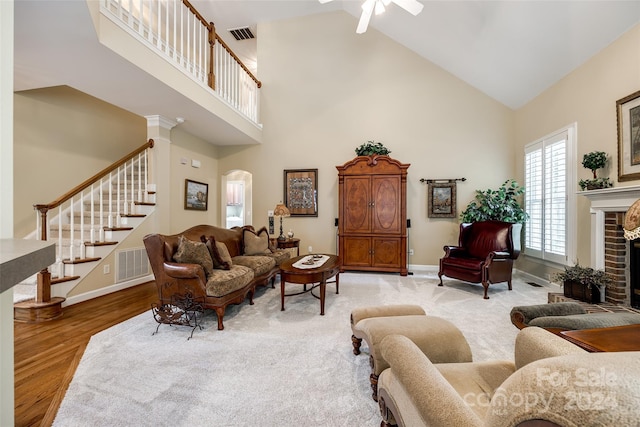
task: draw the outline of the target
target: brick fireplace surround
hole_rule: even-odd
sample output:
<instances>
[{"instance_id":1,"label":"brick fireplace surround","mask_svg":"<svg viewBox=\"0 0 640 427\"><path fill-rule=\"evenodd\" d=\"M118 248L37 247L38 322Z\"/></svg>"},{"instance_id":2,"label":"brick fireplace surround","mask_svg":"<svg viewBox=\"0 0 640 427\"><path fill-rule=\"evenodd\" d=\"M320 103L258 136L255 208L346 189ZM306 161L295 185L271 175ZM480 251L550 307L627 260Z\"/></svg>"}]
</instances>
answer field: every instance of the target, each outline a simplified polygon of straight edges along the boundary
<instances>
[{"instance_id":1,"label":"brick fireplace surround","mask_svg":"<svg viewBox=\"0 0 640 427\"><path fill-rule=\"evenodd\" d=\"M604 269L614 277L614 286L606 290L606 301L619 305L631 305L629 271L629 242L624 238L623 231L624 216L629 207L640 198L640 186L628 186L578 192L578 194L587 197L591 203L590 211L591 215L591 267L598 269Z\"/></svg>"}]
</instances>

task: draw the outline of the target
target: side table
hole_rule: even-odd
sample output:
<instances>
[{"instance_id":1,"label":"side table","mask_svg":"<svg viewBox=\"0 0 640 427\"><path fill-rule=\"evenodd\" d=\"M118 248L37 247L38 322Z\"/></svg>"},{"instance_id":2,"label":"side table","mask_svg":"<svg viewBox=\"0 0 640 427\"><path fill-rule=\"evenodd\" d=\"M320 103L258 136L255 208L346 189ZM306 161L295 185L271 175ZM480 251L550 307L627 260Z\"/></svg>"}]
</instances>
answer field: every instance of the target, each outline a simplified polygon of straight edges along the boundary
<instances>
[{"instance_id":1,"label":"side table","mask_svg":"<svg viewBox=\"0 0 640 427\"><path fill-rule=\"evenodd\" d=\"M271 243L276 245L278 249L284 249L295 248L297 252L297 256L299 256L299 249L300 239L298 238L288 238L284 240L278 240L277 238L273 238Z\"/></svg>"}]
</instances>

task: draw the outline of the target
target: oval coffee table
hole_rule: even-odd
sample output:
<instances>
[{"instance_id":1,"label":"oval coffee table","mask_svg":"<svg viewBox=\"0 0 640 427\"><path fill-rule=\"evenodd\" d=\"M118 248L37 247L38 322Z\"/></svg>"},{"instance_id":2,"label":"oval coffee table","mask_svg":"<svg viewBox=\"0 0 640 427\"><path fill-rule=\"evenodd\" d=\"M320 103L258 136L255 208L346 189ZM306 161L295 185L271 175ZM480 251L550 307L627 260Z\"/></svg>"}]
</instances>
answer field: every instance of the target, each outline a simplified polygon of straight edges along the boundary
<instances>
[{"instance_id":1,"label":"oval coffee table","mask_svg":"<svg viewBox=\"0 0 640 427\"><path fill-rule=\"evenodd\" d=\"M329 257L324 264L318 267L305 269L293 267L296 262L311 255L300 256L287 260L280 265L281 288L281 311L284 311L284 300L285 296L292 296L312 291L315 287L320 287L320 293L319 297L311 292L313 296L320 299L321 315L324 315L324 311L326 287L327 280L334 276L336 277L336 294L339 294L339 272L341 265L341 261L338 256L326 254L321 254ZM305 285L304 291L292 294L285 294L285 284L286 282ZM312 288L306 289L306 284L313 284Z\"/></svg>"}]
</instances>

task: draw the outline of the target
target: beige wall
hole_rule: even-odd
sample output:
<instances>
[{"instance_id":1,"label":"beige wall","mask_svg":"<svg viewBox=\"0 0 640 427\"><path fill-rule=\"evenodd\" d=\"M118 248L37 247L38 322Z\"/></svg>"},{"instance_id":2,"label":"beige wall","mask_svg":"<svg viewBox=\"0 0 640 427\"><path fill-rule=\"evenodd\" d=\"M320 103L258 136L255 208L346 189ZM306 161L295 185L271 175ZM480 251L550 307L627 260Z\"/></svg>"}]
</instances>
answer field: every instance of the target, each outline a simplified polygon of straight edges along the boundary
<instances>
[{"instance_id":1,"label":"beige wall","mask_svg":"<svg viewBox=\"0 0 640 427\"><path fill-rule=\"evenodd\" d=\"M218 148L207 142L181 131L179 125L171 130L170 158L171 164L166 166L170 167L171 180L170 233L177 233L195 225L204 224L221 225L219 221L220 215L219 185L220 179L218 168L217 153ZM185 183L186 179L208 184L208 211L184 210ZM192 160L200 161L200 168L192 168ZM183 158L187 160L187 164L180 164ZM157 208L165 209L164 205Z\"/></svg>"},{"instance_id":2,"label":"beige wall","mask_svg":"<svg viewBox=\"0 0 640 427\"><path fill-rule=\"evenodd\" d=\"M410 242L416 254L410 260L411 264L436 265L442 254L442 246L457 242L458 219L428 219L426 204L426 185L419 183L420 178L436 179L466 177L467 181L458 185L459 213L471 199L475 190L496 187L514 175L514 112L371 28L363 36L355 33L356 19L342 11L260 25L258 44L259 78L263 81L261 110L264 127L263 144L259 146L220 148L220 170L245 169L253 174L253 223L258 226L267 225L267 211L283 198L283 169L314 168L319 169L319 218L284 218L284 228L293 230L301 240L302 254L312 244L314 251L335 252L335 234L334 219L337 215L337 171L335 167L353 159L355 148L368 140L382 141L392 152L391 156L410 165L408 179L408 216L412 221Z\"/></svg>"},{"instance_id":3,"label":"beige wall","mask_svg":"<svg viewBox=\"0 0 640 427\"><path fill-rule=\"evenodd\" d=\"M33 205L38 203L47 204L146 142L146 123L145 119L66 86L60 86L14 93L14 231L16 237L24 237L35 229L35 216Z\"/></svg>"},{"instance_id":4,"label":"beige wall","mask_svg":"<svg viewBox=\"0 0 640 427\"><path fill-rule=\"evenodd\" d=\"M617 144L616 101L640 89L640 25L638 25L580 67L516 112L516 163L517 179L523 180L523 167L524 145L572 123L577 122L578 131L577 144L577 180L590 178L590 171L581 166L583 155L594 150L607 152L611 157L606 169L598 171L599 176L608 176L615 182L614 186L638 185L637 181L617 183ZM590 217L588 200L582 196L577 196L577 259L568 262L578 261L585 265L590 265ZM518 267L545 277L547 269L529 262L524 257ZM576 183L575 191L580 190Z\"/></svg>"}]
</instances>

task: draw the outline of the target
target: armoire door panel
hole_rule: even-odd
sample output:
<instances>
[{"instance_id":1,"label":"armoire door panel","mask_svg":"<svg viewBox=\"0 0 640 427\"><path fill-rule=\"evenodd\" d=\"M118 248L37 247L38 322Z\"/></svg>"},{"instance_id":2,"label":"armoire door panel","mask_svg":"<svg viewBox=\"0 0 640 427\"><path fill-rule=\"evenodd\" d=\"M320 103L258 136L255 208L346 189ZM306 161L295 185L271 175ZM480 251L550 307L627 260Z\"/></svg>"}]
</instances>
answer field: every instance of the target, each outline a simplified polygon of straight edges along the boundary
<instances>
[{"instance_id":1,"label":"armoire door panel","mask_svg":"<svg viewBox=\"0 0 640 427\"><path fill-rule=\"evenodd\" d=\"M401 215L400 206L401 202L400 185L400 176L375 176L372 181L372 196L374 203L373 207L372 232L377 233L390 233L397 234L401 232Z\"/></svg>"},{"instance_id":2,"label":"armoire door panel","mask_svg":"<svg viewBox=\"0 0 640 427\"><path fill-rule=\"evenodd\" d=\"M401 260L400 256L402 251L400 239L395 239L373 238L373 257L372 264L381 267L401 267Z\"/></svg>"},{"instance_id":3,"label":"armoire door panel","mask_svg":"<svg viewBox=\"0 0 640 427\"><path fill-rule=\"evenodd\" d=\"M370 218L371 203L370 196L370 177L346 177L344 184L345 191L344 210L344 216L345 220L344 229L345 232L369 232L371 227Z\"/></svg>"},{"instance_id":4,"label":"armoire door panel","mask_svg":"<svg viewBox=\"0 0 640 427\"><path fill-rule=\"evenodd\" d=\"M368 237L342 237L343 241L342 245L344 249L344 253L341 255L343 259L343 265L354 267L367 267L371 265L371 239Z\"/></svg>"}]
</instances>

